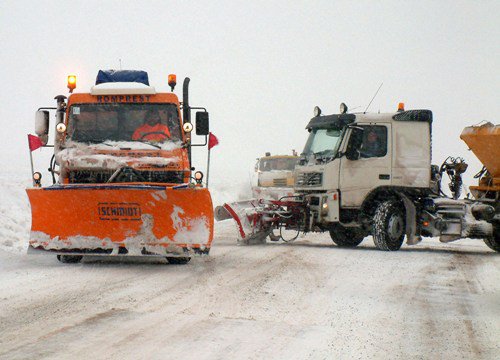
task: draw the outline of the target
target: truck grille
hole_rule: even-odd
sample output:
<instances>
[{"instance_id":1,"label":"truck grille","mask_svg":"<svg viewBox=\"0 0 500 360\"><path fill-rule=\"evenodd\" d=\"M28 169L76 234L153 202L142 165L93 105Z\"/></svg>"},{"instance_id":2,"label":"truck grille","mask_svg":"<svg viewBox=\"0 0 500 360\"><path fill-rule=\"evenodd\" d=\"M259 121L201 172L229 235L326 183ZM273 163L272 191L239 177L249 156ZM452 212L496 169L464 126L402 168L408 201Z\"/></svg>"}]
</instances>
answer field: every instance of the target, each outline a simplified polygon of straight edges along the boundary
<instances>
[{"instance_id":1,"label":"truck grille","mask_svg":"<svg viewBox=\"0 0 500 360\"><path fill-rule=\"evenodd\" d=\"M115 171L76 170L72 170L69 174L69 183L106 183ZM142 176L146 182L157 183L171 183L180 184L184 182L184 173L181 171L143 171L137 170L136 172ZM114 182L140 182L143 180L129 172L117 178Z\"/></svg>"},{"instance_id":2,"label":"truck grille","mask_svg":"<svg viewBox=\"0 0 500 360\"><path fill-rule=\"evenodd\" d=\"M277 187L286 187L287 185L287 179L285 178L282 178L278 179L273 179L273 185Z\"/></svg>"},{"instance_id":3,"label":"truck grille","mask_svg":"<svg viewBox=\"0 0 500 360\"><path fill-rule=\"evenodd\" d=\"M296 186L321 186L322 184L322 176L323 174L319 172L304 172L302 173L298 173L296 180Z\"/></svg>"}]
</instances>

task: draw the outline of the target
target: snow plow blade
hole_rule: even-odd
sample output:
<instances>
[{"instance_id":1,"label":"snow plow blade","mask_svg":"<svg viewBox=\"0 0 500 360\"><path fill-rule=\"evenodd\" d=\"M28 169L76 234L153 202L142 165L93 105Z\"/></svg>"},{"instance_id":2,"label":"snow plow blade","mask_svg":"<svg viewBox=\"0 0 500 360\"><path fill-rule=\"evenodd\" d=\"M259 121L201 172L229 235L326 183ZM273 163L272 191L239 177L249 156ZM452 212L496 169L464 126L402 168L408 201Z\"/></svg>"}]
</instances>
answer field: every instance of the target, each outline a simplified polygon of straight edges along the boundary
<instances>
[{"instance_id":1,"label":"snow plow blade","mask_svg":"<svg viewBox=\"0 0 500 360\"><path fill-rule=\"evenodd\" d=\"M129 255L184 256L194 254L208 254L213 237L213 226L214 220L212 202L209 191L203 188L132 185L59 185L50 187L27 189L32 211L32 226L30 236L30 249L43 250L62 254Z\"/></svg>"},{"instance_id":2,"label":"snow plow blade","mask_svg":"<svg viewBox=\"0 0 500 360\"><path fill-rule=\"evenodd\" d=\"M253 199L252 200L248 200L224 204L215 208L215 217L217 221L220 221L232 218L236 223L238 230L238 242L242 242L246 244L259 243L265 242L265 240L272 230L270 223L266 222L263 213L265 209L261 200Z\"/></svg>"}]
</instances>

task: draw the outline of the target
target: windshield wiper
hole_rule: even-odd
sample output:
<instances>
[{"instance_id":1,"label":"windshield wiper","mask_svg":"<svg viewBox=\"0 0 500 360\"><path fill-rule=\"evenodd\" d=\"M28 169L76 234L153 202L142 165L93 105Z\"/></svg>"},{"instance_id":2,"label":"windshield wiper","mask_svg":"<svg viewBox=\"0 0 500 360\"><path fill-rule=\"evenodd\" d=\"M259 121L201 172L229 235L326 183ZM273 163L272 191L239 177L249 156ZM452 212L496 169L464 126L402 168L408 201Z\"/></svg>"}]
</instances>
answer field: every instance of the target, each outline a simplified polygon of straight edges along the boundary
<instances>
[{"instance_id":1,"label":"windshield wiper","mask_svg":"<svg viewBox=\"0 0 500 360\"><path fill-rule=\"evenodd\" d=\"M314 155L318 157L318 156L321 157L325 156L329 153L333 153L333 150L327 149L328 150L324 150L319 152L314 153Z\"/></svg>"},{"instance_id":2,"label":"windshield wiper","mask_svg":"<svg viewBox=\"0 0 500 360\"><path fill-rule=\"evenodd\" d=\"M335 159L336 155L334 151L330 149L326 149L328 150L325 150L315 153L314 154L315 159L324 162L328 162L326 161L331 160Z\"/></svg>"},{"instance_id":3,"label":"windshield wiper","mask_svg":"<svg viewBox=\"0 0 500 360\"><path fill-rule=\"evenodd\" d=\"M160 149L162 148L158 145L150 143L145 141L139 140L133 140L144 144L146 144L152 146L156 148Z\"/></svg>"}]
</instances>

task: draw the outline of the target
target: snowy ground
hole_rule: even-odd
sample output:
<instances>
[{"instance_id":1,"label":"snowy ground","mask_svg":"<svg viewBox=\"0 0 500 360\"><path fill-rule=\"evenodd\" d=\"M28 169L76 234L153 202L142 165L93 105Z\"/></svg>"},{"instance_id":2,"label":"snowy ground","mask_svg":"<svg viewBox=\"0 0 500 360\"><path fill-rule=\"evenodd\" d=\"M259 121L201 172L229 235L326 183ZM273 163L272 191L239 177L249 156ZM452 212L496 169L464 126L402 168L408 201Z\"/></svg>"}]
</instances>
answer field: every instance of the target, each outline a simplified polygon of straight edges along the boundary
<instances>
[{"instance_id":1,"label":"snowy ground","mask_svg":"<svg viewBox=\"0 0 500 360\"><path fill-rule=\"evenodd\" d=\"M81 358L110 359L190 358L195 359L248 358L311 359L391 358L495 359L500 351L500 257L479 241L468 240L446 245L429 239L414 247L404 246L399 252L391 253L377 251L368 237L357 250L336 249L327 235L309 235L291 244L271 243L255 246L238 246L235 241L235 228L230 220L216 225L216 236L210 256L195 258L187 265L173 266L161 260L88 258L76 265L59 263L54 256L27 256L24 251L29 229L29 208L24 191L24 173L17 178L0 177L0 359ZM215 203L228 196L228 189L215 193Z\"/></svg>"}]
</instances>

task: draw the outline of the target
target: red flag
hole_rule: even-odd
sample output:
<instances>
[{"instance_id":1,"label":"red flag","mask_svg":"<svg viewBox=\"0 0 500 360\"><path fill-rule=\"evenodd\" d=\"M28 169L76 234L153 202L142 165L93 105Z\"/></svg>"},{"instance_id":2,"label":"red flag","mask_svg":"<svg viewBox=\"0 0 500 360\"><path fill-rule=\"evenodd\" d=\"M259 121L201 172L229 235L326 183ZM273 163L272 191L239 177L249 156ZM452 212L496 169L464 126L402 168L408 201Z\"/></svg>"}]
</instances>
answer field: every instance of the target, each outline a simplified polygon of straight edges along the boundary
<instances>
[{"instance_id":1,"label":"red flag","mask_svg":"<svg viewBox=\"0 0 500 360\"><path fill-rule=\"evenodd\" d=\"M28 137L29 147L30 151L33 151L43 146L44 145L42 141L39 137L29 134L28 133Z\"/></svg>"},{"instance_id":2,"label":"red flag","mask_svg":"<svg viewBox=\"0 0 500 360\"><path fill-rule=\"evenodd\" d=\"M210 132L209 134L208 149L209 150L215 146L219 144L219 142L216 136Z\"/></svg>"}]
</instances>

